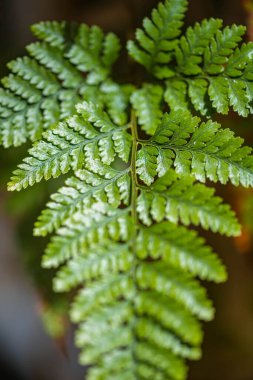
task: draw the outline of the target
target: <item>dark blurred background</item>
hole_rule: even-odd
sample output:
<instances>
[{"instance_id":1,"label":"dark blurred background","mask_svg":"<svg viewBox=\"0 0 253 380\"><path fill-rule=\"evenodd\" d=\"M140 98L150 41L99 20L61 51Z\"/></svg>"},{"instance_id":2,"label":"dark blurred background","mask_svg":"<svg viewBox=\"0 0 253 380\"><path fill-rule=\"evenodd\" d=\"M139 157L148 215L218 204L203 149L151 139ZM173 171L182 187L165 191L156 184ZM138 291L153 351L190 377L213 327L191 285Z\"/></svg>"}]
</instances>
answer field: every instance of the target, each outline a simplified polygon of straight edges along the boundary
<instances>
[{"instance_id":1,"label":"dark blurred background","mask_svg":"<svg viewBox=\"0 0 253 380\"><path fill-rule=\"evenodd\" d=\"M5 151L0 150L1 169L0 190L0 378L7 380L81 380L85 371L77 365L77 352L73 346L73 332L65 316L64 300L60 297L55 300L51 290L51 275L40 270L40 258L45 242L32 237L32 225L46 200L50 191L47 186L43 185L12 195L5 193L6 184L11 172L24 154L24 147ZM191 364L189 380L253 380L253 219L253 194L249 191L220 186L217 190L228 201L232 203L244 225L242 236L234 240L206 234L207 239L221 255L228 268L229 280L225 285L213 286L208 285L209 293L214 301L217 311L215 321L204 325L205 333L203 361ZM28 26L40 20L68 20L97 24L106 30L111 30L119 34L123 40L132 35L134 29L156 4L156 0L21 0L0 0L0 76L7 74L5 64L10 60L25 53L24 46L33 39ZM249 29L246 39L252 39L253 4L251 0L190 0L187 25L206 17L218 17L223 19L225 25L235 23L247 24ZM243 121L231 113L223 123L247 138L248 144L252 144L253 136L252 118ZM48 331L54 338L45 333L42 323L41 314ZM55 306L52 311L49 305L52 299ZM52 188L58 184L51 183Z\"/></svg>"}]
</instances>

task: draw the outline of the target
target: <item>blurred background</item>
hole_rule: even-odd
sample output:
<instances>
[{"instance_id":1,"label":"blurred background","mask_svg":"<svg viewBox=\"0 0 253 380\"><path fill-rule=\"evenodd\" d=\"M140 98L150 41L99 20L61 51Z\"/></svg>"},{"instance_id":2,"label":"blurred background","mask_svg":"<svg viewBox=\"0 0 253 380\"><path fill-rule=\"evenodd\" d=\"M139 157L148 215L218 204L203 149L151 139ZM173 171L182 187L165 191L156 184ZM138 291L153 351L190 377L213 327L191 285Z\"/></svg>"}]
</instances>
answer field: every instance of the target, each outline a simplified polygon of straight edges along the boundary
<instances>
[{"instance_id":1,"label":"blurred background","mask_svg":"<svg viewBox=\"0 0 253 380\"><path fill-rule=\"evenodd\" d=\"M70 327L65 313L67 302L65 297L54 295L51 290L51 272L40 269L40 257L46 242L32 236L32 226L52 190L60 185L56 181L46 184L38 185L19 194L6 194L6 184L11 172L24 155L26 147L7 150L0 149L1 170L0 183L0 378L7 380L79 380L84 378L84 369L77 365L77 351L73 346L73 327ZM234 206L243 225L243 235L235 240L209 234L204 235L207 239L221 255L228 269L229 279L226 284L217 286L208 285L209 294L214 301L217 311L215 320L205 325L205 336L202 361L191 364L189 380L253 380L253 191L219 186L216 191ZM7 73L5 65L10 60L25 53L24 46L33 40L29 27L32 23L44 20L68 20L100 25L106 31L111 30L119 34L123 41L132 34L134 29L156 4L155 0L0 0L0 71L1 77ZM186 23L188 25L207 17L218 17L224 19L224 24L240 23L248 25L247 40L253 40L253 0L190 0ZM218 118L224 126L228 126L247 139L248 144L253 145L253 118L241 119L231 113L227 119Z\"/></svg>"}]
</instances>

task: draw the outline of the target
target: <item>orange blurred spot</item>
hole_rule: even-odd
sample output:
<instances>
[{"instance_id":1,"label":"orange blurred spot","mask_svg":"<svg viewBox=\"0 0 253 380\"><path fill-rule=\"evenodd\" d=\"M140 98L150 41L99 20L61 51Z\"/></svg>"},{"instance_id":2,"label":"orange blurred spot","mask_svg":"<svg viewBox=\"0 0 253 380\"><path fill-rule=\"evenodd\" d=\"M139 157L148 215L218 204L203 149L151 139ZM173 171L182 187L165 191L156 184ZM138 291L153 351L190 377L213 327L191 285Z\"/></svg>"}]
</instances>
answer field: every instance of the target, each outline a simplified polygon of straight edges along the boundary
<instances>
[{"instance_id":1,"label":"orange blurred spot","mask_svg":"<svg viewBox=\"0 0 253 380\"><path fill-rule=\"evenodd\" d=\"M244 254L248 253L250 251L252 244L252 235L249 230L245 227L243 227L242 230L241 235L237 237L234 238L235 245L240 254Z\"/></svg>"}]
</instances>

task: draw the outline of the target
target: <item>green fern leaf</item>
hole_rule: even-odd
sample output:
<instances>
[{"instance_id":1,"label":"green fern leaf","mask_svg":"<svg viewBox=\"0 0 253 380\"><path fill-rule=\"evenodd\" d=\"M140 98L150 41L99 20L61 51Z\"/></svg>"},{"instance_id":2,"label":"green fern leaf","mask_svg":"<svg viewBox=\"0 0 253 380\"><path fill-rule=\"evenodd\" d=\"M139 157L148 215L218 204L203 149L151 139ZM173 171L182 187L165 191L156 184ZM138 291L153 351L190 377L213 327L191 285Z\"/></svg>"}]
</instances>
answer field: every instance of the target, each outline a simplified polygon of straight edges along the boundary
<instances>
[{"instance_id":1,"label":"green fern leaf","mask_svg":"<svg viewBox=\"0 0 253 380\"><path fill-rule=\"evenodd\" d=\"M44 210L35 225L34 235L44 236L49 233L58 228L72 216L73 212L80 211L84 208L90 207L95 201L102 202L107 202L117 207L122 201L128 205L130 179L128 174L129 170L118 171L108 167L101 165L100 174L95 174L84 169L77 171L75 177L71 177L66 180L65 186L59 189L58 193L54 194L51 200L47 205L48 208Z\"/></svg>"},{"instance_id":2,"label":"green fern leaf","mask_svg":"<svg viewBox=\"0 0 253 380\"><path fill-rule=\"evenodd\" d=\"M169 332L157 326L157 324L151 322L145 318L139 318L139 319L136 325L136 329L137 337L141 339L145 339L149 343L153 344L164 349L171 350L172 353L179 356L193 360L200 359L200 352L199 348L194 347L190 347L184 344Z\"/></svg>"},{"instance_id":3,"label":"green fern leaf","mask_svg":"<svg viewBox=\"0 0 253 380\"><path fill-rule=\"evenodd\" d=\"M188 271L202 279L205 279L217 282L222 282L226 280L226 272L223 265L220 262L216 254L214 254L210 248L204 244L204 240L201 238L197 238L196 232L189 231L183 227L177 227L167 222L163 222L148 228L143 228L138 238L137 247L138 256L142 259L147 257L151 257L154 259L162 258L163 260L164 266L171 266L178 268L182 271Z\"/></svg>"},{"instance_id":4,"label":"green fern leaf","mask_svg":"<svg viewBox=\"0 0 253 380\"><path fill-rule=\"evenodd\" d=\"M133 258L129 254L129 247L127 246L112 245L110 248L110 253L108 253L108 245L103 250L101 246L99 251L92 252L92 250L89 251L87 258L81 257L77 257L69 261L58 273L54 283L54 288L58 291L67 291L78 285L90 280L99 278L102 275L107 274L111 274L120 272L124 273L129 271L132 265Z\"/></svg>"},{"instance_id":5,"label":"green fern leaf","mask_svg":"<svg viewBox=\"0 0 253 380\"><path fill-rule=\"evenodd\" d=\"M131 225L128 208L115 210L111 209L102 204L98 204L87 210L86 213L77 212L73 214L71 219L67 221L66 225L60 228L57 235L53 237L46 250L43 265L46 267L54 267L70 258L75 256L87 246L87 250L93 243L101 243L107 239L127 241L130 235Z\"/></svg>"},{"instance_id":6,"label":"green fern leaf","mask_svg":"<svg viewBox=\"0 0 253 380\"><path fill-rule=\"evenodd\" d=\"M139 124L141 125L144 131L151 135L155 132L156 128L160 121L162 116L162 112L160 104L162 99L163 91L161 87L157 85L156 86L152 85L144 85L142 89L134 91L131 97L131 102L136 112L138 119Z\"/></svg>"},{"instance_id":7,"label":"green fern leaf","mask_svg":"<svg viewBox=\"0 0 253 380\"><path fill-rule=\"evenodd\" d=\"M130 153L131 145L131 136L125 131L129 126L118 127L114 125L108 116L100 107L85 102L77 106L78 115L74 116L63 123L60 123L55 129L45 132L43 136L44 140L35 143L34 147L29 150L30 156L24 159L23 162L15 172L9 184L9 190L19 190L40 181L43 177L47 180L52 177L55 178L61 174L66 173L71 169L75 170L80 169L84 166L85 157L92 152L96 153L104 163L110 164L113 160L116 153L123 160L127 161ZM100 134L96 128L102 132Z\"/></svg>"},{"instance_id":8,"label":"green fern leaf","mask_svg":"<svg viewBox=\"0 0 253 380\"><path fill-rule=\"evenodd\" d=\"M27 81L32 85L35 85L36 88L43 91L43 94L46 96L54 95L58 92L60 88L60 84L54 74L48 71L43 67L39 65L36 61L28 57L22 57L24 58L19 58L14 61L12 61L8 64L8 68L15 74Z\"/></svg>"},{"instance_id":9,"label":"green fern leaf","mask_svg":"<svg viewBox=\"0 0 253 380\"><path fill-rule=\"evenodd\" d=\"M211 112L210 110L211 108L210 103L206 99L207 88L207 84L205 80L203 79L193 79L193 80L189 82L188 93L190 99L192 104L196 110L200 112L201 114L206 116L210 116Z\"/></svg>"},{"instance_id":10,"label":"green fern leaf","mask_svg":"<svg viewBox=\"0 0 253 380\"><path fill-rule=\"evenodd\" d=\"M183 339L183 341L193 345L200 344L202 340L202 332L201 327L199 322L188 310L184 308L176 301L172 299L169 299L165 296L159 295L155 292L149 291L145 292L138 294L135 301L136 309L138 315L147 315L160 323L165 328L167 328Z\"/></svg>"},{"instance_id":11,"label":"green fern leaf","mask_svg":"<svg viewBox=\"0 0 253 380\"><path fill-rule=\"evenodd\" d=\"M130 55L139 63L143 65L156 76L160 79L169 77L173 75L173 70L166 65L172 60L172 52L175 48L178 42L176 38L179 36L186 7L186 0L167 0L163 3L159 3L157 9L154 9L152 13L151 19L145 18L143 22L143 29L137 29L136 36L137 42L129 41L127 46Z\"/></svg>"},{"instance_id":12,"label":"green fern leaf","mask_svg":"<svg viewBox=\"0 0 253 380\"><path fill-rule=\"evenodd\" d=\"M236 49L234 53L230 56L228 60L227 65L225 72L228 76L233 77L237 77L242 75L248 64L251 64L252 57L253 51L253 42L248 42L250 43L244 44L243 43L241 47Z\"/></svg>"},{"instance_id":13,"label":"green fern leaf","mask_svg":"<svg viewBox=\"0 0 253 380\"><path fill-rule=\"evenodd\" d=\"M208 45L211 39L216 33L222 25L222 21L218 19L210 19L208 20L203 20L201 24L197 23L195 24L194 28L190 27L186 30L186 35L182 37L178 46L175 55L177 60L177 64L179 69L183 74L190 75L195 75L200 73L202 69L198 66L201 62L201 54L203 54L204 50Z\"/></svg>"},{"instance_id":14,"label":"green fern leaf","mask_svg":"<svg viewBox=\"0 0 253 380\"><path fill-rule=\"evenodd\" d=\"M28 139L35 141L41 138L44 129L52 128L60 121L75 113L75 105L83 99L88 100L92 99L89 83L95 83L99 85L110 76L111 66L117 58L119 49L119 42L116 36L111 33L104 36L101 30L97 28L89 28L84 24L77 26L63 22L52 21L35 24L32 28L33 33L43 42L36 42L28 46L27 49L31 57L23 57L9 63L8 66L12 73L1 81L4 87L0 92L0 110L1 128L0 132L1 142L5 147L20 145ZM115 122L124 124L126 119L125 112L129 96L121 94L121 100L122 116ZM89 37L86 47L82 46L84 29ZM107 102L113 114L113 95ZM85 66L78 61L83 59L89 60L90 64ZM101 38L101 45L97 41L98 33ZM101 89L97 85L96 92L101 93ZM122 93L121 86L117 85ZM75 54L79 48L79 54ZM85 79L84 73L88 74Z\"/></svg>"},{"instance_id":15,"label":"green fern leaf","mask_svg":"<svg viewBox=\"0 0 253 380\"><path fill-rule=\"evenodd\" d=\"M87 83L92 84L96 84L105 80L110 72L112 65L118 57L118 54L120 49L120 45L118 37L112 33L107 34L105 38L101 29L96 26L89 28L87 25L83 24L79 27L79 31L74 44L66 55L74 65L76 65L80 71L89 72L87 79Z\"/></svg>"},{"instance_id":16,"label":"green fern leaf","mask_svg":"<svg viewBox=\"0 0 253 380\"><path fill-rule=\"evenodd\" d=\"M239 48L236 49L241 40L242 36L245 32L245 28L242 26L225 27L222 31L220 20L209 19L211 20L205 20L200 24L197 23L193 28L188 28L186 35L182 37L179 44L176 49L175 56L177 60L177 67L181 74L174 77L167 81L165 95L164 93L165 100L172 109L191 109L192 106L203 115L210 116L216 110L221 113L227 114L230 106L240 115L245 117L252 112L251 101L252 103L252 78L250 74L252 51L252 43L244 44Z\"/></svg>"},{"instance_id":17,"label":"green fern leaf","mask_svg":"<svg viewBox=\"0 0 253 380\"><path fill-rule=\"evenodd\" d=\"M35 42L27 47L29 54L39 62L43 66L44 66L58 76L58 77L62 82L64 87L69 88L73 88L77 86L82 82L82 78L81 74L64 56L61 50L55 47L42 42Z\"/></svg>"},{"instance_id":18,"label":"green fern leaf","mask_svg":"<svg viewBox=\"0 0 253 380\"><path fill-rule=\"evenodd\" d=\"M12 91L26 100L27 100L27 102L31 104L36 103L40 100L40 92L36 89L31 86L28 82L20 78L11 75L2 79L2 82L5 87L6 88L11 91Z\"/></svg>"},{"instance_id":19,"label":"green fern leaf","mask_svg":"<svg viewBox=\"0 0 253 380\"><path fill-rule=\"evenodd\" d=\"M63 264L56 275L54 282L55 291L68 291L79 286L84 286L73 304L71 315L74 322L80 323L77 333L77 344L81 349L80 361L91 366L90 376L107 376L110 370L121 379L124 372L132 377L134 367L139 373L148 374L158 372L163 378L184 379L186 374L185 359L199 359L202 336L198 320L211 320L214 310L204 288L197 279L221 282L226 279L226 270L218 257L195 232L186 228L191 224L228 235L238 235L240 228L234 214L210 188L195 182L193 177L203 181L208 178L225 182L229 179L235 184L252 185L252 159L249 148L241 148L242 140L233 136L232 131L220 129L219 124L210 121L202 124L187 111L179 110L163 115L161 122L156 115L158 126L153 136L146 140L138 140L136 119L133 111L130 124L116 125L105 111L103 107L91 102L83 102L77 105L77 113L51 130L44 133L44 139L36 143L13 177L8 188L18 190L41 180L67 173L71 168L75 172L51 199L35 225L35 234L43 236L54 231L43 258L42 266L57 268ZM169 365L149 356L155 349L160 359L167 355ZM134 105L137 98L137 117L140 92L144 89L133 91L132 100ZM118 360L112 370L110 357L115 354ZM146 127L140 113L138 120L140 128ZM138 346L132 349L132 342L138 340ZM133 88L127 90L129 97ZM119 107L119 116L124 108ZM187 226L176 226L180 222ZM171 305L169 312L165 305ZM143 366L144 358L148 362Z\"/></svg>"},{"instance_id":20,"label":"green fern leaf","mask_svg":"<svg viewBox=\"0 0 253 380\"><path fill-rule=\"evenodd\" d=\"M240 226L229 206L221 203L222 199L214 195L214 189L205 186L200 184L195 184L193 178L185 176L178 179L174 172L169 170L166 175L159 179L150 187L141 186L137 204L137 211L139 211L139 217L145 225L151 225L154 221L159 222L165 219L177 224L180 221L187 226L190 224L199 225L206 229L210 229L214 232L219 232L228 236L240 234Z\"/></svg>"},{"instance_id":21,"label":"green fern leaf","mask_svg":"<svg viewBox=\"0 0 253 380\"><path fill-rule=\"evenodd\" d=\"M231 108L242 117L252 113L253 86L252 43L239 45L245 29L239 26L221 28L221 20L209 19L186 29L185 35L181 36L182 19L187 4L186 0L164 0L143 23L143 28L136 31L136 41L128 41L128 50L133 59L142 65L157 78L153 83L147 75L144 83L138 79L138 86L114 82L111 77L112 66L119 55L119 39L112 33L104 35L100 28L56 22L43 22L33 26L33 32L41 41L28 46L29 57L20 58L8 64L12 73L2 80L3 87L0 91L1 138L3 146L18 145L28 139L37 140L10 180L9 190L20 190L36 183L66 174L65 184L53 195L35 224L34 234L44 236L53 232L42 260L43 267L58 269L53 284L55 291L64 292L79 288L71 308L71 320L79 325L76 335L76 344L80 349L80 362L88 367L88 380L134 380L138 379L185 380L187 375L186 359L197 360L201 355L202 331L200 321L213 319L214 308L201 281L224 282L227 276L226 269L217 255L196 232L190 229L191 225L230 236L238 236L240 228L234 212L214 193L214 189L198 182L219 181L224 184L231 180L233 185L253 186L253 160L250 147L242 146L243 140L231 131L210 120L203 122L189 112L193 109L208 118L215 111L226 114Z\"/></svg>"},{"instance_id":22,"label":"green fern leaf","mask_svg":"<svg viewBox=\"0 0 253 380\"><path fill-rule=\"evenodd\" d=\"M102 94L101 98L102 98L100 102L104 103L107 108L109 114L114 123L118 125L122 125L126 124L128 120L128 116L127 111L130 97L133 92L135 88L133 85L119 85L111 81L107 81L102 84L100 89ZM97 103L97 97L93 100L90 100Z\"/></svg>"},{"instance_id":23,"label":"green fern leaf","mask_svg":"<svg viewBox=\"0 0 253 380\"><path fill-rule=\"evenodd\" d=\"M167 84L166 89L164 95L165 100L169 106L171 110L187 110L188 106L187 93L187 84L182 80L176 79L172 79L167 82Z\"/></svg>"},{"instance_id":24,"label":"green fern leaf","mask_svg":"<svg viewBox=\"0 0 253 380\"><path fill-rule=\"evenodd\" d=\"M252 186L253 182L253 159L251 155L251 148L247 147L241 147L243 140L238 137L234 137L233 131L220 129L220 124L209 121L199 125L199 118L192 118L189 113L178 112L163 116L163 120L152 138L148 142L142 143L142 147L138 155L137 165L140 178L149 186L154 180L155 174L161 175L159 156L160 152L165 152L168 166L174 165L178 173L187 174L193 174L197 180L204 182L207 177L214 182L219 181L226 184L229 179L234 185ZM152 163L147 169L145 163ZM165 173L167 168L162 167ZM149 169L152 168L152 173Z\"/></svg>"},{"instance_id":25,"label":"green fern leaf","mask_svg":"<svg viewBox=\"0 0 253 380\"><path fill-rule=\"evenodd\" d=\"M227 62L228 58L241 40L241 36L245 33L245 27L241 26L234 25L231 27L225 27L222 32L219 29L214 39L210 40L210 46L204 50L204 64L203 71L211 75L216 75L222 73L224 70L224 66Z\"/></svg>"},{"instance_id":26,"label":"green fern leaf","mask_svg":"<svg viewBox=\"0 0 253 380\"><path fill-rule=\"evenodd\" d=\"M88 287L81 289L78 294L72 306L71 312L71 316L72 320L78 323L85 320L86 318L102 311L104 307L113 307L117 302L116 300L124 296L125 301L130 301L134 295L134 284L132 278L127 274L120 275L120 274L106 276L108 278L103 279L99 282L90 282Z\"/></svg>"},{"instance_id":27,"label":"green fern leaf","mask_svg":"<svg viewBox=\"0 0 253 380\"><path fill-rule=\"evenodd\" d=\"M53 46L60 48L64 48L66 42L67 32L67 23L64 21L59 22L55 21L48 21L44 22L40 22L32 26L31 29L33 33L38 39L43 40Z\"/></svg>"},{"instance_id":28,"label":"green fern leaf","mask_svg":"<svg viewBox=\"0 0 253 380\"><path fill-rule=\"evenodd\" d=\"M210 95L210 100L212 101L212 105L218 112L223 114L227 114L229 110L229 103L227 93L227 83L225 78L221 77L215 77L210 79L210 85L208 89L209 97Z\"/></svg>"},{"instance_id":29,"label":"green fern leaf","mask_svg":"<svg viewBox=\"0 0 253 380\"><path fill-rule=\"evenodd\" d=\"M167 295L181 303L188 310L201 319L206 320L212 319L213 315L213 309L211 303L207 298L206 293L204 288L202 288L197 280L193 280L189 274L180 272L180 270L164 268L162 263L150 264L144 263L139 266L137 273L137 282L141 290L144 290L150 288L158 292L158 294Z\"/></svg>"}]
</instances>

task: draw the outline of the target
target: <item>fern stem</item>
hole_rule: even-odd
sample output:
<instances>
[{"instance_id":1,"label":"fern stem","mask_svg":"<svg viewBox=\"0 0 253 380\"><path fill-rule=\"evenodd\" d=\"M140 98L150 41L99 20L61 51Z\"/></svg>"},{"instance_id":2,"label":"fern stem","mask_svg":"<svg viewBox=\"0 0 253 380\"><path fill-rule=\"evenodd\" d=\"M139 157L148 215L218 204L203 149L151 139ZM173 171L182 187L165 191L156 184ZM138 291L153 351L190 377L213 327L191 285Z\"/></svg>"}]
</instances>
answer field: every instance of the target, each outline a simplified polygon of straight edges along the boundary
<instances>
[{"instance_id":1,"label":"fern stem","mask_svg":"<svg viewBox=\"0 0 253 380\"><path fill-rule=\"evenodd\" d=\"M135 223L136 222L137 222L136 208L137 190L137 185L136 166L137 146L138 140L137 129L136 120L136 116L134 111L132 111L130 127L131 127L132 137L133 140L132 143L131 166L131 177L132 181L131 196L131 203L132 215Z\"/></svg>"},{"instance_id":2,"label":"fern stem","mask_svg":"<svg viewBox=\"0 0 253 380\"><path fill-rule=\"evenodd\" d=\"M131 168L131 212L133 223L133 234L131 244L132 242L132 253L134 257L132 270L133 282L135 289L135 294L133 298L132 303L134 314L132 325L132 335L135 336L135 328L137 320L135 313L135 300L138 293L138 289L136 281L136 271L138 263L138 260L136 252L136 244L138 224L137 207L137 198L138 192L137 185L136 164L137 148L138 140L137 129L136 116L134 111L132 109L130 127L131 127L132 139ZM134 343L132 344L132 354L133 364L135 359L134 354ZM133 342L136 341L133 338Z\"/></svg>"}]
</instances>

